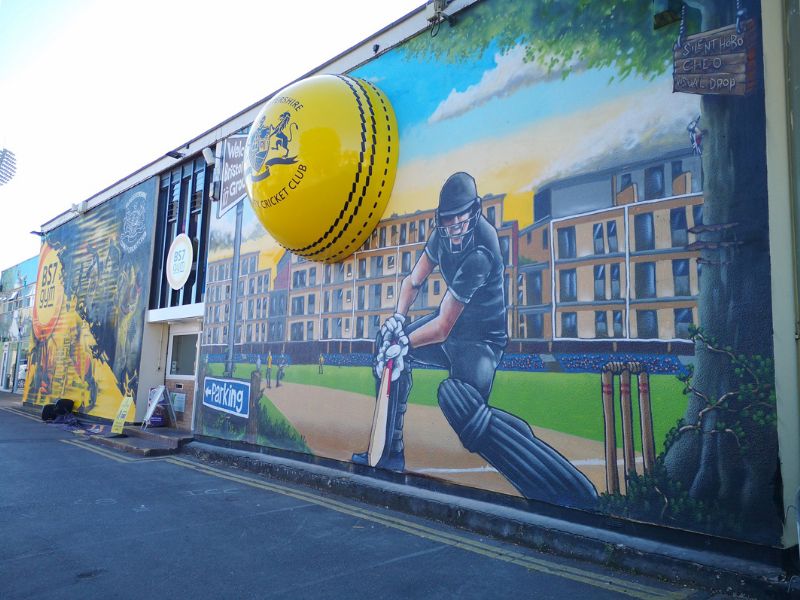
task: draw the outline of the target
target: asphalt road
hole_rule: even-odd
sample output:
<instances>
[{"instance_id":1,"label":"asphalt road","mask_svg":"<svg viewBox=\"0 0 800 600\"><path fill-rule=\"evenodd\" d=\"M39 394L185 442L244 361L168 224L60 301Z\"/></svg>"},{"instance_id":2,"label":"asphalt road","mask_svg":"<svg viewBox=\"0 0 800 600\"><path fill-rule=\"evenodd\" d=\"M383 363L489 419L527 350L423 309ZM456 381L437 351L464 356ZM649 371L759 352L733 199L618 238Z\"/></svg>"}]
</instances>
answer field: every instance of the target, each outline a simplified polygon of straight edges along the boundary
<instances>
[{"instance_id":1,"label":"asphalt road","mask_svg":"<svg viewBox=\"0 0 800 600\"><path fill-rule=\"evenodd\" d=\"M87 443L82 437L0 404L0 599L189 598L193 599L308 598L538 598L708 598L708 594L588 566L484 538L438 524L236 471L215 468L181 456L151 459L136 458Z\"/></svg>"}]
</instances>

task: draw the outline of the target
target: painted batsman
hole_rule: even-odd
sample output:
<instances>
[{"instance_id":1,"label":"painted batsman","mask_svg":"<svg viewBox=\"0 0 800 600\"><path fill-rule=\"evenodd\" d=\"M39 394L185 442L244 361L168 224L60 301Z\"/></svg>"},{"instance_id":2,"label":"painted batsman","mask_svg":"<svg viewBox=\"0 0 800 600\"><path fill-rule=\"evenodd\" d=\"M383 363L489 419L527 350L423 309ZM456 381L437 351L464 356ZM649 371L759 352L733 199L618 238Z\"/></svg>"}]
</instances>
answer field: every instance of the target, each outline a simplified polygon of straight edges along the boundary
<instances>
[{"instance_id":1,"label":"painted batsman","mask_svg":"<svg viewBox=\"0 0 800 600\"><path fill-rule=\"evenodd\" d=\"M448 178L441 190L436 216L436 226L412 272L402 281L395 315L385 321L378 336L378 349L374 370L379 381L388 360L393 360L385 448L376 466L397 471L404 470L403 418L412 384L410 362L447 369L450 375L438 387L438 402L447 420L458 435L465 448L482 456L527 498L580 507L592 507L597 501L596 490L586 477L558 452L537 438L524 420L488 404L495 374L507 343L507 314L504 290L504 263L496 230L481 214L481 202L473 177L460 171ZM407 319L407 313L427 278L437 265L447 285L447 291L438 308L432 313L412 322ZM355 463L368 464L367 452L352 455Z\"/></svg>"}]
</instances>

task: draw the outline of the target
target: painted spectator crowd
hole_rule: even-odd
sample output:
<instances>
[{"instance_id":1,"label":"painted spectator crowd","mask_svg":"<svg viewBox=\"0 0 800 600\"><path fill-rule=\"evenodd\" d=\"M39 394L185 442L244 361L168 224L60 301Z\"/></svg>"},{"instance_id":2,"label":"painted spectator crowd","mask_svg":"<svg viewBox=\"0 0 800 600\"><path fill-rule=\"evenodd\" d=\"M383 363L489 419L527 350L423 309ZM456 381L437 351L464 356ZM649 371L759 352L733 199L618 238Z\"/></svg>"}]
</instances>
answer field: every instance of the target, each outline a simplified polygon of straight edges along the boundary
<instances>
[{"instance_id":1,"label":"painted spectator crowd","mask_svg":"<svg viewBox=\"0 0 800 600\"><path fill-rule=\"evenodd\" d=\"M508 371L537 372L551 371L573 373L599 373L608 362L636 362L645 365L647 371L652 374L685 375L689 369L676 356L653 354L619 353L557 353L552 355L556 362L547 366L539 354L522 354L506 353L503 358L498 369ZM356 352L354 353L322 353L321 357L325 366L346 367L372 367L374 357L371 353ZM257 364L260 358L262 364L266 364L265 356L247 353L235 355L235 363L240 364L244 363ZM287 366L293 364L290 354L273 354L273 360L276 365L282 363ZM207 354L207 363L225 363L225 354ZM414 363L414 368L431 368L426 366ZM318 359L309 364L318 364Z\"/></svg>"}]
</instances>

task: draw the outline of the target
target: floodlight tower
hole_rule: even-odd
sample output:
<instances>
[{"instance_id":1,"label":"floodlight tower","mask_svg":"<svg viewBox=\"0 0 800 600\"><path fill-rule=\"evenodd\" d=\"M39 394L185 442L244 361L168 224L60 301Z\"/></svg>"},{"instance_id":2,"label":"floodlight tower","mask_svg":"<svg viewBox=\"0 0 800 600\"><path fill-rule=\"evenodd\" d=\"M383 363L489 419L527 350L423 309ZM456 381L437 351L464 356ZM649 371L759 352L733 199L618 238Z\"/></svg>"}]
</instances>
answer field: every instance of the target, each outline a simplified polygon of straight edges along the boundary
<instances>
[{"instance_id":1,"label":"floodlight tower","mask_svg":"<svg viewBox=\"0 0 800 600\"><path fill-rule=\"evenodd\" d=\"M0 185L7 183L13 178L16 170L16 159L14 153L6 148L2 148L0 151Z\"/></svg>"}]
</instances>

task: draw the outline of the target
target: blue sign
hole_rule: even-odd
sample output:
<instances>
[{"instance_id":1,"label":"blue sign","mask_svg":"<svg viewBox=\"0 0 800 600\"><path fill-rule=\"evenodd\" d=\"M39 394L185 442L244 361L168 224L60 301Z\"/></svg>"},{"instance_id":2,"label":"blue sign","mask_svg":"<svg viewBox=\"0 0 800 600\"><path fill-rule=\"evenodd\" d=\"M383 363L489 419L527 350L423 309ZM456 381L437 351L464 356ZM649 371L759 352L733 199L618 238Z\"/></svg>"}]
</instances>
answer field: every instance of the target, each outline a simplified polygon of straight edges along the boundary
<instances>
[{"instance_id":1,"label":"blue sign","mask_svg":"<svg viewBox=\"0 0 800 600\"><path fill-rule=\"evenodd\" d=\"M204 382L203 405L231 414L245 418L249 417L250 384L240 381L207 377Z\"/></svg>"}]
</instances>

